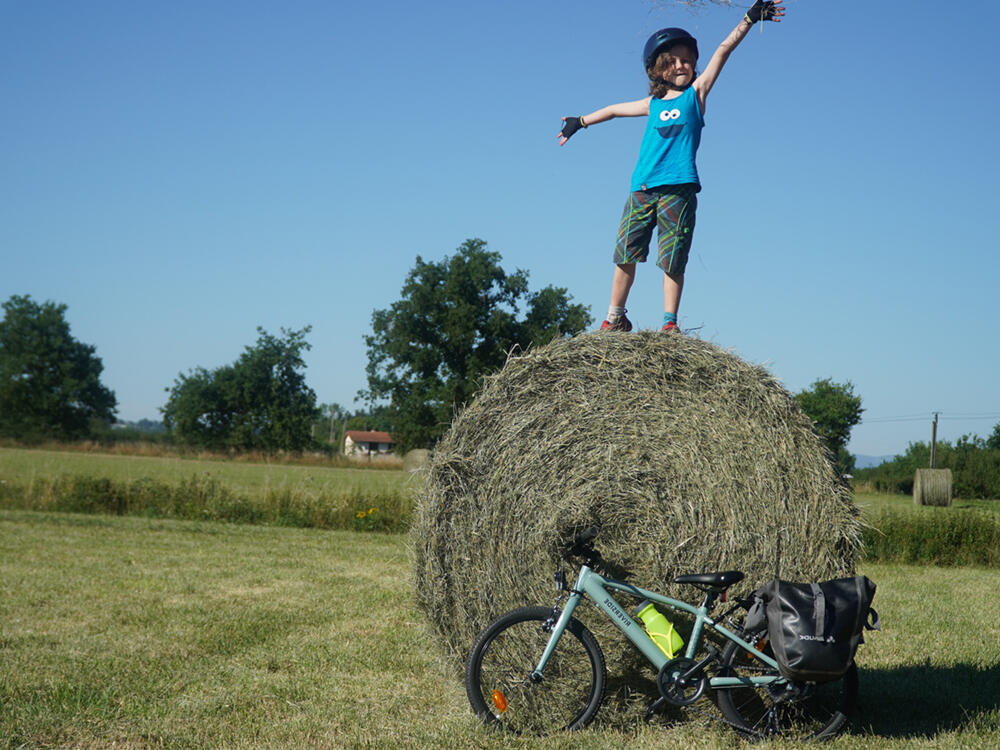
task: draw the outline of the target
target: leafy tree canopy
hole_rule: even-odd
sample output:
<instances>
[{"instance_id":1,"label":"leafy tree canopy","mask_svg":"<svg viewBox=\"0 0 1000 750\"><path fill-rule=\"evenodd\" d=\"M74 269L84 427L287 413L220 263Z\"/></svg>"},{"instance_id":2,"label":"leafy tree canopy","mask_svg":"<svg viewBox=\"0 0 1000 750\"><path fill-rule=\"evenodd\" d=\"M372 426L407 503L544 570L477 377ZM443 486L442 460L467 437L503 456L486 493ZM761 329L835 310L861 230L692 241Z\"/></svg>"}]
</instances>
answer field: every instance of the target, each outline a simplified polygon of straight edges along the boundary
<instances>
[{"instance_id":1,"label":"leafy tree canopy","mask_svg":"<svg viewBox=\"0 0 1000 750\"><path fill-rule=\"evenodd\" d=\"M367 390L359 394L372 404L385 399L394 437L401 449L430 446L446 430L455 410L470 400L484 376L501 368L513 346L524 348L549 341L554 337L575 335L593 322L586 307L572 303L566 289L548 286L537 292L529 292L527 271L518 270L510 275L500 266L501 254L487 250L485 241L471 238L440 262L425 262L419 255L402 288L401 299L385 309L372 312L373 334L364 338L368 347Z\"/></svg>"},{"instance_id":2,"label":"leafy tree canopy","mask_svg":"<svg viewBox=\"0 0 1000 750\"><path fill-rule=\"evenodd\" d=\"M323 442L339 451L342 447L345 431L358 430L369 430L392 431L392 424L386 414L386 409L380 406L371 411L365 410L357 410L352 412L337 403L320 404L318 418L314 421L312 431L318 441Z\"/></svg>"},{"instance_id":3,"label":"leafy tree canopy","mask_svg":"<svg viewBox=\"0 0 1000 750\"><path fill-rule=\"evenodd\" d=\"M259 327L256 346L248 347L235 363L210 371L199 367L176 379L163 409L164 421L180 442L207 448L274 451L280 450L295 451L306 449L311 443L311 427L318 414L315 392L305 384L303 352L311 348L304 338L311 329L309 325L300 331L282 329L282 335L276 338Z\"/></svg>"},{"instance_id":4,"label":"leafy tree canopy","mask_svg":"<svg viewBox=\"0 0 1000 750\"><path fill-rule=\"evenodd\" d=\"M967 499L985 498L1000 499L1000 445L991 445L991 438L984 439L976 435L962 435L954 444L940 439L936 444L936 468L952 470L953 476L953 490L955 497ZM856 478L869 484L876 492L887 492L912 493L915 469L930 467L930 442L918 442L909 444L905 453L879 466L858 471ZM994 428L994 435L1000 434L1000 428Z\"/></svg>"},{"instance_id":5,"label":"leafy tree canopy","mask_svg":"<svg viewBox=\"0 0 1000 750\"><path fill-rule=\"evenodd\" d=\"M850 473L854 468L854 458L846 450L852 428L861 421L862 409L860 396L855 396L852 382L837 384L828 378L816 381L808 388L795 395L795 399L800 407L813 422L817 432L825 442L832 455L836 458L838 469L841 473Z\"/></svg>"},{"instance_id":6,"label":"leafy tree canopy","mask_svg":"<svg viewBox=\"0 0 1000 750\"><path fill-rule=\"evenodd\" d=\"M986 439L986 447L993 450L1000 450L1000 422L994 426L992 433Z\"/></svg>"},{"instance_id":7,"label":"leafy tree canopy","mask_svg":"<svg viewBox=\"0 0 1000 750\"><path fill-rule=\"evenodd\" d=\"M23 439L51 438L73 439L87 436L96 424L107 424L114 420L117 404L115 394L99 381L104 366L94 346L82 343L73 338L65 318L66 306L49 301L39 304L27 296L14 295L2 305L6 315L0 323L0 434Z\"/></svg>"},{"instance_id":8,"label":"leafy tree canopy","mask_svg":"<svg viewBox=\"0 0 1000 750\"><path fill-rule=\"evenodd\" d=\"M387 408L383 406L378 406L371 410L358 410L345 421L345 431L383 431L392 432L393 424L389 414Z\"/></svg>"}]
</instances>

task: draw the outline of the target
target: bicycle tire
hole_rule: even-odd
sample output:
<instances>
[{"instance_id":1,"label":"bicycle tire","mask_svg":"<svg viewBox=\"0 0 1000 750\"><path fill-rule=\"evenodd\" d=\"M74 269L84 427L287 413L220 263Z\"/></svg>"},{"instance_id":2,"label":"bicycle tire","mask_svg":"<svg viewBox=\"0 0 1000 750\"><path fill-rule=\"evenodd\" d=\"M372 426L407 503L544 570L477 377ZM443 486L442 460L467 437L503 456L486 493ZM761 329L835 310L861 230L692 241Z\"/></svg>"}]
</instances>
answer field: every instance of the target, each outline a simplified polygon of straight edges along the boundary
<instances>
[{"instance_id":1,"label":"bicycle tire","mask_svg":"<svg viewBox=\"0 0 1000 750\"><path fill-rule=\"evenodd\" d=\"M466 662L466 691L474 712L485 722L519 734L546 734L554 731L581 729L593 719L603 698L606 680L606 668L604 658L596 639L580 621L571 618L539 682L531 681L531 676L551 634L543 627L552 614L552 608L539 606L515 609L497 618L478 637Z\"/></svg>"},{"instance_id":2,"label":"bicycle tire","mask_svg":"<svg viewBox=\"0 0 1000 750\"><path fill-rule=\"evenodd\" d=\"M855 708L858 689L857 667L853 663L840 680L807 686L801 695L789 700L785 695L785 686L748 686L733 688L721 688L717 691L719 707L730 724L740 733L754 737L778 736L793 739L825 739L833 737L841 731ZM777 675L779 670L764 663L734 642L728 642L721 655L720 676L760 676ZM767 637L766 630L746 637L748 643L756 643ZM762 650L766 655L773 656L768 644Z\"/></svg>"}]
</instances>

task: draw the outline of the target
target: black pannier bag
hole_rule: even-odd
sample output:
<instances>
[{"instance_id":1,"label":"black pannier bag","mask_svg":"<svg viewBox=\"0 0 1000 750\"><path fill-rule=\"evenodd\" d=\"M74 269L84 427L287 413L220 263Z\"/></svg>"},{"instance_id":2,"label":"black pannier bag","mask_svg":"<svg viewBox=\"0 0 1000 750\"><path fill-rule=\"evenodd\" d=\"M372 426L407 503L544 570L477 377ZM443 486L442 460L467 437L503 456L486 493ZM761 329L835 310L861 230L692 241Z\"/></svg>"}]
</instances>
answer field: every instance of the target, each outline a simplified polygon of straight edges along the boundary
<instances>
[{"instance_id":1,"label":"black pannier bag","mask_svg":"<svg viewBox=\"0 0 1000 750\"><path fill-rule=\"evenodd\" d=\"M745 627L748 632L759 629L766 620L769 641L781 674L787 679L802 682L826 682L841 678L852 665L857 648L863 641L863 629L880 629L878 613L870 606L877 586L864 575L816 583L793 583L775 579L754 593L755 602L747 616Z\"/></svg>"}]
</instances>

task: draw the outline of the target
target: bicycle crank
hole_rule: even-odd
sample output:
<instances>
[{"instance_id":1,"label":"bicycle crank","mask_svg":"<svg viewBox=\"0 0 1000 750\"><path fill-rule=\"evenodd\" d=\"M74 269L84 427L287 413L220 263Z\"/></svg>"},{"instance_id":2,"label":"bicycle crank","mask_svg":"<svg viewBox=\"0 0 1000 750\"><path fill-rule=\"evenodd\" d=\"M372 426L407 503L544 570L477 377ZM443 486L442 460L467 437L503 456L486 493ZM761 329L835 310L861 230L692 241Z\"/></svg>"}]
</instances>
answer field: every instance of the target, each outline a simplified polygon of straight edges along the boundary
<instances>
[{"instance_id":1,"label":"bicycle crank","mask_svg":"<svg viewBox=\"0 0 1000 750\"><path fill-rule=\"evenodd\" d=\"M680 657L667 662L660 671L657 678L657 686L662 697L668 702L677 706L687 706L692 704L704 694L708 680L707 676L699 664L692 659Z\"/></svg>"}]
</instances>

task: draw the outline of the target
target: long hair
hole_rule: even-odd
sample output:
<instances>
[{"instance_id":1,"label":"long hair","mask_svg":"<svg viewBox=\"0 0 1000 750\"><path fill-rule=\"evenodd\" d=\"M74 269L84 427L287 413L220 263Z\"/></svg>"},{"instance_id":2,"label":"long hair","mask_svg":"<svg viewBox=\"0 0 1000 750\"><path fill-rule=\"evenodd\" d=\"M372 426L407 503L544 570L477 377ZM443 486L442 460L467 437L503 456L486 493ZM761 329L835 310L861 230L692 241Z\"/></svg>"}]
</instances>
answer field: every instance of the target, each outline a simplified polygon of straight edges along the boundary
<instances>
[{"instance_id":1,"label":"long hair","mask_svg":"<svg viewBox=\"0 0 1000 750\"><path fill-rule=\"evenodd\" d=\"M684 44L682 41L672 45L658 54L652 68L647 68L647 73L649 80L649 94L655 98L663 98L668 92L672 90L672 86L663 80L663 74L669 67L669 59L670 51L676 47ZM695 67L692 82L698 75L697 67Z\"/></svg>"}]
</instances>

